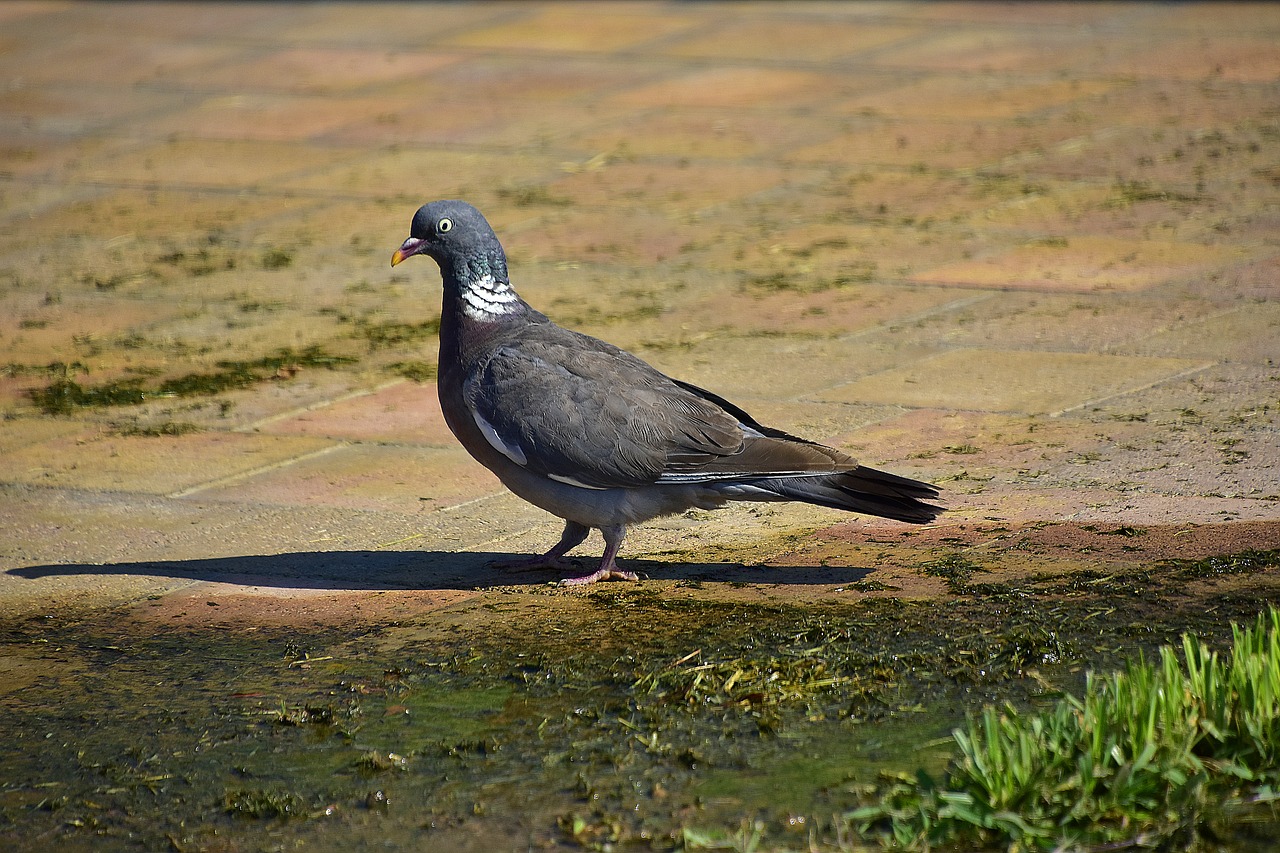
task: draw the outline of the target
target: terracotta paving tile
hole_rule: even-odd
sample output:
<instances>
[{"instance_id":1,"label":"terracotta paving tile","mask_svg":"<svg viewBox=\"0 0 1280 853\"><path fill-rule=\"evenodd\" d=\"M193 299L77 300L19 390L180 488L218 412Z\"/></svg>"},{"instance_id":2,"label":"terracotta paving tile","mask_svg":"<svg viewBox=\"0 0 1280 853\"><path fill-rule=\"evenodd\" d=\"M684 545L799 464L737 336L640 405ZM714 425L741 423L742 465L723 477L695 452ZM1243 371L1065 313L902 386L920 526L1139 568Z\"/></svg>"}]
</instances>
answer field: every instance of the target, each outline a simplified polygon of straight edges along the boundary
<instances>
[{"instance_id":1,"label":"terracotta paving tile","mask_svg":"<svg viewBox=\"0 0 1280 853\"><path fill-rule=\"evenodd\" d=\"M343 93L377 84L385 84L428 75L459 60L457 55L439 52L412 52L381 47L361 48L296 47L271 52L257 59L245 59L217 68L202 68L169 76L172 82L244 92L281 91L312 94Z\"/></svg>"},{"instance_id":2,"label":"terracotta paving tile","mask_svg":"<svg viewBox=\"0 0 1280 853\"><path fill-rule=\"evenodd\" d=\"M820 586L813 565L883 570L911 594L939 594L917 563L954 540L985 548L1000 527L1027 540L1026 558L1054 566L1097 525L1149 525L1152 555L1183 541L1224 548L1272 537L1277 505L1276 337L1280 338L1276 105L1280 12L1270 4L550 4L68 4L0 3L0 562L0 607L16 613L162 597L133 607L185 625L322 623L437 608L486 585L541 585L551 574L503 575L484 566L493 555L544 550L559 535L559 521L505 492L448 435L431 385L402 380L405 365L434 366L440 277L431 262L388 268L419 203L460 196L479 204L503 238L521 294L562 323L624 345L667 372L727 396L767 423L840 446L879 467L940 482L952 512L926 530L799 506L734 506L711 521L678 515L635 530L626 550L682 572L685 560L766 561L737 595ZM216 393L44 416L24 393L49 381L49 361L78 362L71 375L87 387L134 375L154 381L313 345L354 360ZM137 434L184 423L199 430L177 436ZM580 552L586 566L601 552L596 536Z\"/></svg>"},{"instance_id":3,"label":"terracotta paving tile","mask_svg":"<svg viewBox=\"0 0 1280 853\"><path fill-rule=\"evenodd\" d=\"M139 244L148 252L171 251L174 243L225 231L255 220L304 206L307 200L277 197L255 198L251 202L232 193L166 189L130 188L98 192L55 206L42 209L25 218L22 229L11 236L12 245L24 246L34 244L42 249L41 258L68 260L72 266L87 262L91 274L100 263L102 253ZM82 242L86 242L87 257L78 253ZM73 232L66 231L68 221L77 223ZM170 249L156 249L167 244Z\"/></svg>"},{"instance_id":4,"label":"terracotta paving tile","mask_svg":"<svg viewBox=\"0 0 1280 853\"><path fill-rule=\"evenodd\" d=\"M55 361L84 361L97 366L99 351L115 337L132 330L145 328L158 321L171 320L184 310L181 305L150 300L122 300L107 291L84 293L78 288L68 293L55 292L38 295L34 293L6 294L0 297L0 363L42 365Z\"/></svg>"},{"instance_id":5,"label":"terracotta paving tile","mask_svg":"<svg viewBox=\"0 0 1280 853\"><path fill-rule=\"evenodd\" d=\"M797 337L702 338L685 349L641 354L668 373L733 400L750 397L783 400L802 396L812 400L875 404L902 405L901 401L883 393L866 396L844 392L844 383L883 371L891 371L897 363L913 363L936 352L936 348L925 345L889 347L877 342L860 340L808 339Z\"/></svg>"},{"instance_id":6,"label":"terracotta paving tile","mask_svg":"<svg viewBox=\"0 0 1280 853\"><path fill-rule=\"evenodd\" d=\"M845 113L916 118L1000 119L1029 114L1098 96L1116 87L1113 82L1072 79L1064 81L1036 82L1011 81L998 77L984 77L976 80L949 76L935 76L915 82L854 96L845 100L840 106Z\"/></svg>"},{"instance_id":7,"label":"terracotta paving tile","mask_svg":"<svg viewBox=\"0 0 1280 853\"><path fill-rule=\"evenodd\" d=\"M1135 34L1110 42L1100 70L1106 73L1196 81L1204 79L1219 79L1273 84L1280 72L1280 50L1276 41L1276 32L1258 35L1216 34L1209 36L1203 34L1161 39L1158 46L1151 44L1148 38Z\"/></svg>"},{"instance_id":8,"label":"terracotta paving tile","mask_svg":"<svg viewBox=\"0 0 1280 853\"><path fill-rule=\"evenodd\" d=\"M249 187L355 156L358 152L351 150L307 147L272 141L226 140L204 140L193 139L167 141L84 161L68 176L83 181L122 182L163 185L197 185L211 187Z\"/></svg>"},{"instance_id":9,"label":"terracotta paving tile","mask_svg":"<svg viewBox=\"0 0 1280 853\"><path fill-rule=\"evenodd\" d=\"M357 4L324 4L307 7L292 7L274 22L273 32L285 44L332 43L408 46L421 46L450 31L477 26L509 13L499 4L451 4L407 5L397 2L366 2Z\"/></svg>"},{"instance_id":10,"label":"terracotta paving tile","mask_svg":"<svg viewBox=\"0 0 1280 853\"><path fill-rule=\"evenodd\" d=\"M115 133L123 122L144 121L150 114L180 107L185 99L179 94L132 88L121 88L107 93L66 86L51 87L34 85L27 81L20 81L0 92L0 127L11 133L50 135L63 144L79 135L81 140L93 132ZM79 148L84 154L103 146L110 141L102 138L93 143L90 135Z\"/></svg>"},{"instance_id":11,"label":"terracotta paving tile","mask_svg":"<svg viewBox=\"0 0 1280 853\"><path fill-rule=\"evenodd\" d=\"M1228 246L1209 246L1187 243L1131 240L1097 236L1073 236L1069 239L1055 236L1032 242L992 257L960 261L914 274L910 279L921 282L1021 289L1096 291L1140 289L1206 272L1245 259L1243 250Z\"/></svg>"},{"instance_id":12,"label":"terracotta paving tile","mask_svg":"<svg viewBox=\"0 0 1280 853\"><path fill-rule=\"evenodd\" d=\"M665 260L678 256L691 239L688 227L670 216L662 215L646 204L633 205L614 203L606 207L591 209L577 206L541 217L539 221L517 231L504 240L515 276L520 274L521 264L529 261L610 263ZM670 203L685 208L706 199L685 196L672 184L667 184ZM593 186L582 186L579 191L603 199L605 190L603 181ZM732 192L730 186L721 191Z\"/></svg>"},{"instance_id":13,"label":"terracotta paving tile","mask_svg":"<svg viewBox=\"0 0 1280 853\"><path fill-rule=\"evenodd\" d=\"M693 211L760 192L782 184L789 177L782 170L760 166L734 166L703 163L679 165L675 169L659 164L635 162L620 162L600 168L572 174L551 183L548 187L550 194L566 196L576 204L602 206L619 201L645 210Z\"/></svg>"},{"instance_id":14,"label":"terracotta paving tile","mask_svg":"<svg viewBox=\"0 0 1280 853\"><path fill-rule=\"evenodd\" d=\"M587 7L575 4L552 4L531 10L525 9L512 20L488 27L469 29L443 39L447 44L473 47L543 51L613 51L627 49L686 29L697 20L694 16L666 11L660 12L642 7L587 11Z\"/></svg>"},{"instance_id":15,"label":"terracotta paving tile","mask_svg":"<svg viewBox=\"0 0 1280 853\"><path fill-rule=\"evenodd\" d=\"M826 116L780 113L752 112L729 108L710 108L676 109L662 107L635 113L584 131L575 140L585 149L608 153L622 159L630 157L693 158L708 160L738 160L768 157L799 161L805 159L796 155L797 150L805 150L814 138L822 138L839 131L841 122Z\"/></svg>"},{"instance_id":16,"label":"terracotta paving tile","mask_svg":"<svg viewBox=\"0 0 1280 853\"><path fill-rule=\"evenodd\" d=\"M1025 28L963 27L930 32L903 45L891 45L875 53L871 63L877 66L968 72L1030 73L1035 74L1070 69L1076 74L1080 65L1088 68L1093 48L1070 34L1051 27L1029 29Z\"/></svg>"},{"instance_id":17,"label":"terracotta paving tile","mask_svg":"<svg viewBox=\"0 0 1280 853\"><path fill-rule=\"evenodd\" d=\"M773 291L763 287L738 285L734 293L680 305L679 315L685 326L712 334L738 337L791 335L800 338L844 338L884 327L916 323L918 317L938 311L957 302L957 294L946 289L857 282L821 288L809 293L803 289L803 278L798 289Z\"/></svg>"},{"instance_id":18,"label":"terracotta paving tile","mask_svg":"<svg viewBox=\"0 0 1280 853\"><path fill-rule=\"evenodd\" d=\"M61 11L70 8L73 4L68 0L63 2L39 0L14 0L0 7L0 20L10 24L14 24L26 18L31 18Z\"/></svg>"},{"instance_id":19,"label":"terracotta paving tile","mask_svg":"<svg viewBox=\"0 0 1280 853\"><path fill-rule=\"evenodd\" d=\"M177 39L171 41L123 30L118 24L97 29L86 27L83 19L73 14L70 20L56 16L40 16L19 24L24 37L0 57L0 72L22 80L25 85L56 85L73 86L90 81L95 88L104 84L113 84L113 89L105 94L100 90L97 94L111 102L128 92L128 87L161 81L192 68L212 62L225 62L244 53L239 45ZM68 56L75 56L75 62L65 61Z\"/></svg>"},{"instance_id":20,"label":"terracotta paving tile","mask_svg":"<svg viewBox=\"0 0 1280 853\"><path fill-rule=\"evenodd\" d=\"M213 34L254 32L257 27L269 33L274 23L287 15L281 8L270 5L223 3L203 3L189 8L173 7L165 14L159 14L156 6L147 4L129 4L117 10L91 4L78 3L71 5L55 4L54 9L56 13L45 17L40 23L49 29L44 38L61 37L70 32L111 35L119 42L121 34L130 34L146 38L155 43L198 41Z\"/></svg>"},{"instance_id":21,"label":"terracotta paving tile","mask_svg":"<svg viewBox=\"0 0 1280 853\"><path fill-rule=\"evenodd\" d=\"M365 394L352 396L262 425L259 429L266 433L303 435L345 440L389 442L408 444L454 446L456 442L446 425L440 410L436 389L433 383L420 384L405 381Z\"/></svg>"},{"instance_id":22,"label":"terracotta paving tile","mask_svg":"<svg viewBox=\"0 0 1280 853\"><path fill-rule=\"evenodd\" d=\"M846 119L842 128L832 123L833 136L826 140L802 146L786 153L787 159L801 163L825 163L847 165L911 167L924 170L973 169L982 166L998 166L1006 158L1029 155L1078 137L1082 129L1079 125L1061 121L1038 121L1033 124L1003 121L957 119L939 122L928 118L893 120L877 118Z\"/></svg>"},{"instance_id":23,"label":"terracotta paving tile","mask_svg":"<svg viewBox=\"0 0 1280 853\"><path fill-rule=\"evenodd\" d=\"M528 55L510 56L500 53L464 58L405 84L391 87L379 87L377 91L391 93L406 101L424 99L458 101L473 104L496 100L518 102L533 100L549 104L562 101L577 102L586 107L603 93L649 79L654 71L646 65L622 63L599 57L578 55Z\"/></svg>"},{"instance_id":24,"label":"terracotta paving tile","mask_svg":"<svg viewBox=\"0 0 1280 853\"><path fill-rule=\"evenodd\" d=\"M445 449L371 445L353 445L301 461L284 468L256 475L223 488L201 489L198 500L289 506L325 506L364 511L388 511L408 515L433 512L503 491L498 479L468 456L460 447Z\"/></svg>"},{"instance_id":25,"label":"terracotta paving tile","mask_svg":"<svg viewBox=\"0 0 1280 853\"><path fill-rule=\"evenodd\" d=\"M1169 300L1147 292L1110 292L1090 294L1023 291L979 291L973 302L962 302L950 311L939 311L894 327L893 338L898 341L944 343L949 347L982 349L996 342L1004 348L1068 352L1124 352L1132 355L1131 346L1152 336L1198 322L1225 309L1209 300L1196 298ZM1169 351L1149 355L1182 355Z\"/></svg>"},{"instance_id":26,"label":"terracotta paving tile","mask_svg":"<svg viewBox=\"0 0 1280 853\"><path fill-rule=\"evenodd\" d=\"M806 20L796 15L777 18L748 18L718 26L711 32L683 38L662 47L662 52L677 56L779 60L791 59L812 62L835 59L857 54L868 49L879 48L921 33L924 29L920 25L880 24L849 20Z\"/></svg>"},{"instance_id":27,"label":"terracotta paving tile","mask_svg":"<svg viewBox=\"0 0 1280 853\"><path fill-rule=\"evenodd\" d=\"M1117 348L1118 353L1153 356L1175 355L1186 358L1200 358L1268 364L1280 363L1280 304L1264 303L1233 309L1197 322L1186 323Z\"/></svg>"},{"instance_id":28,"label":"terracotta paving tile","mask_svg":"<svg viewBox=\"0 0 1280 853\"><path fill-rule=\"evenodd\" d=\"M834 402L853 402L996 412L1024 412L1030 414L1050 414L1175 377L1205 366L1203 361L1171 358L1144 358L1090 354L987 350L965 350L940 353L821 392L819 398Z\"/></svg>"},{"instance_id":29,"label":"terracotta paving tile","mask_svg":"<svg viewBox=\"0 0 1280 853\"><path fill-rule=\"evenodd\" d=\"M466 101L438 100L421 103L406 96L395 110L378 116L377 121L352 124L334 131L327 138L334 143L358 146L383 145L483 145L534 151L549 148L553 142L572 137L579 128L596 123L606 115L604 106L594 103L584 106L575 103L495 100Z\"/></svg>"},{"instance_id":30,"label":"terracotta paving tile","mask_svg":"<svg viewBox=\"0 0 1280 853\"><path fill-rule=\"evenodd\" d=\"M956 23L981 26L995 25L1002 26L1018 25L1031 26L1063 25L1076 26L1109 22L1132 13L1133 4L1124 2L1098 2L1083 4L978 4L964 8L951 4L909 4L895 5L894 13L906 19L928 21L941 25Z\"/></svg>"},{"instance_id":31,"label":"terracotta paving tile","mask_svg":"<svg viewBox=\"0 0 1280 853\"><path fill-rule=\"evenodd\" d=\"M547 159L525 155L479 150L397 148L392 150L374 153L274 183L276 187L298 188L333 193L358 193L384 197L414 193L430 193L432 198L464 197L474 199L496 199L497 191L517 188L521 182L533 183L533 179L548 168ZM406 226L417 205L430 199L414 195L413 200L399 208Z\"/></svg>"},{"instance_id":32,"label":"terracotta paving tile","mask_svg":"<svg viewBox=\"0 0 1280 853\"><path fill-rule=\"evenodd\" d=\"M668 107L705 108L747 107L782 103L791 108L816 101L828 94L833 84L832 76L803 70L733 67L694 71L627 90L610 98L610 102L633 108Z\"/></svg>"},{"instance_id":33,"label":"terracotta paving tile","mask_svg":"<svg viewBox=\"0 0 1280 853\"><path fill-rule=\"evenodd\" d=\"M249 92L207 97L194 106L166 112L140 124L149 134L170 139L204 139L271 142L298 142L324 136L347 127L386 124L404 102L397 96L300 95L265 92Z\"/></svg>"},{"instance_id":34,"label":"terracotta paving tile","mask_svg":"<svg viewBox=\"0 0 1280 853\"><path fill-rule=\"evenodd\" d=\"M93 435L76 439L62 438L28 446L6 456L0 476L6 482L54 488L71 488L119 492L138 492L161 495L185 490L216 480L283 463L336 447L332 442L300 437L261 436L220 433L200 433L181 437Z\"/></svg>"},{"instance_id":35,"label":"terracotta paving tile","mask_svg":"<svg viewBox=\"0 0 1280 853\"><path fill-rule=\"evenodd\" d=\"M67 420L55 420L42 417L26 418L13 417L0 421L0 453L9 454L25 447L47 441L63 438L71 434L85 431L85 425Z\"/></svg>"}]
</instances>

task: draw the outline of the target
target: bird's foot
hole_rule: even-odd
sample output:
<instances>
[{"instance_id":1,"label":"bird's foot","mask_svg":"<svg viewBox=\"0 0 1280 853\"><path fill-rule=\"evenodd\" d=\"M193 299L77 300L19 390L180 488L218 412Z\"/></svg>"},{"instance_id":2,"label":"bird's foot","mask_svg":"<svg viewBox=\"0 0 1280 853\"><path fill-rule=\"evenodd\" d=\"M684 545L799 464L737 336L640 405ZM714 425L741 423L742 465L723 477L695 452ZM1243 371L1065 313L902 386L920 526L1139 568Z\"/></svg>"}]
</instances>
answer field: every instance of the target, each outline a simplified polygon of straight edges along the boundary
<instances>
[{"instance_id":1,"label":"bird's foot","mask_svg":"<svg viewBox=\"0 0 1280 853\"><path fill-rule=\"evenodd\" d=\"M559 586L570 586L591 584L601 580L618 580L639 581L639 576L634 572L622 570L613 563L603 565L594 573L582 577L566 578L559 581Z\"/></svg>"}]
</instances>

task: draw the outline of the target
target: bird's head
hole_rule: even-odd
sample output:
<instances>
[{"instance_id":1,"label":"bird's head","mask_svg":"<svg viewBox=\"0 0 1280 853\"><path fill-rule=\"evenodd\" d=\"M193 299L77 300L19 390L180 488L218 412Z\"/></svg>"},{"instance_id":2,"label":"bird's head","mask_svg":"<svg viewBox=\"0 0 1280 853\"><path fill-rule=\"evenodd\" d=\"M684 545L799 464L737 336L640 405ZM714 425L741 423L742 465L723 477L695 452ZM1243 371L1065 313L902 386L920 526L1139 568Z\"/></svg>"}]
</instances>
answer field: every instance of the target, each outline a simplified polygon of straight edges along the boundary
<instances>
[{"instance_id":1,"label":"bird's head","mask_svg":"<svg viewBox=\"0 0 1280 853\"><path fill-rule=\"evenodd\" d=\"M477 209L463 201L447 200L431 202L421 207L413 218L409 236L392 256L391 263L393 267L414 255L425 254L436 260L442 269L459 267L474 259L504 258L501 246L490 225Z\"/></svg>"}]
</instances>

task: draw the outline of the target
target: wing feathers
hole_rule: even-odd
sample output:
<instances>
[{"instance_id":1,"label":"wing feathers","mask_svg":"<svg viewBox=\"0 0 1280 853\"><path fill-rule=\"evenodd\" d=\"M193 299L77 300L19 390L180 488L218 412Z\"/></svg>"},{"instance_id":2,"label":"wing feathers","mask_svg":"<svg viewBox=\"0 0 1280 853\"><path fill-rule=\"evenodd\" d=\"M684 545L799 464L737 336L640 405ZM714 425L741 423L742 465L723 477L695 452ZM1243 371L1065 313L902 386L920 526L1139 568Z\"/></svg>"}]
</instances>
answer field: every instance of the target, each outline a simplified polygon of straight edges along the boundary
<instances>
[{"instance_id":1,"label":"wing feathers","mask_svg":"<svg viewBox=\"0 0 1280 853\"><path fill-rule=\"evenodd\" d=\"M670 379L636 357L596 339L547 324L539 326L536 338L520 337L496 349L473 367L463 384L464 401L486 441L515 464L559 482L592 489L624 488L656 484L703 484L735 495L794 499L915 521L929 520L939 510L921 502L936 497L938 491L927 484L862 467L848 454L764 425L727 400L694 385Z\"/></svg>"}]
</instances>

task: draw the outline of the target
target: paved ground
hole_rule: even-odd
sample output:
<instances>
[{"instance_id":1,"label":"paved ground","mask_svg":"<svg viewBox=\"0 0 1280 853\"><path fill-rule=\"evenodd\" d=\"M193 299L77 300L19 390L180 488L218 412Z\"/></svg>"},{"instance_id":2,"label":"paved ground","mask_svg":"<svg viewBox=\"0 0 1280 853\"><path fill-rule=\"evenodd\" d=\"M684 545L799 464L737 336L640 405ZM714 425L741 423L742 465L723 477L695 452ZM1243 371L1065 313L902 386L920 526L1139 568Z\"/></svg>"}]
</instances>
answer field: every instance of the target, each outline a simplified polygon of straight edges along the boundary
<instances>
[{"instance_id":1,"label":"paved ground","mask_svg":"<svg viewBox=\"0 0 1280 853\"><path fill-rule=\"evenodd\" d=\"M420 202L462 196L483 208L505 241L521 294L558 320L629 347L668 372L725 394L767 422L849 449L870 463L945 485L952 512L926 531L803 507L745 507L660 521L634 533L624 551L661 584L706 581L713 594L828 595L858 576L924 595L941 588L917 568L922 554L1016 544L1033 554L1138 551L1148 558L1280 546L1280 5L1254 4L548 4L12 4L0 6L0 600L8 615L125 605L158 618L241 623L387 618L462 599L492 584L542 585L546 575L501 575L483 565L493 554L539 550L555 540L560 524L509 496L457 447L442 424L432 385L439 278L430 262L387 265Z\"/></svg>"}]
</instances>

